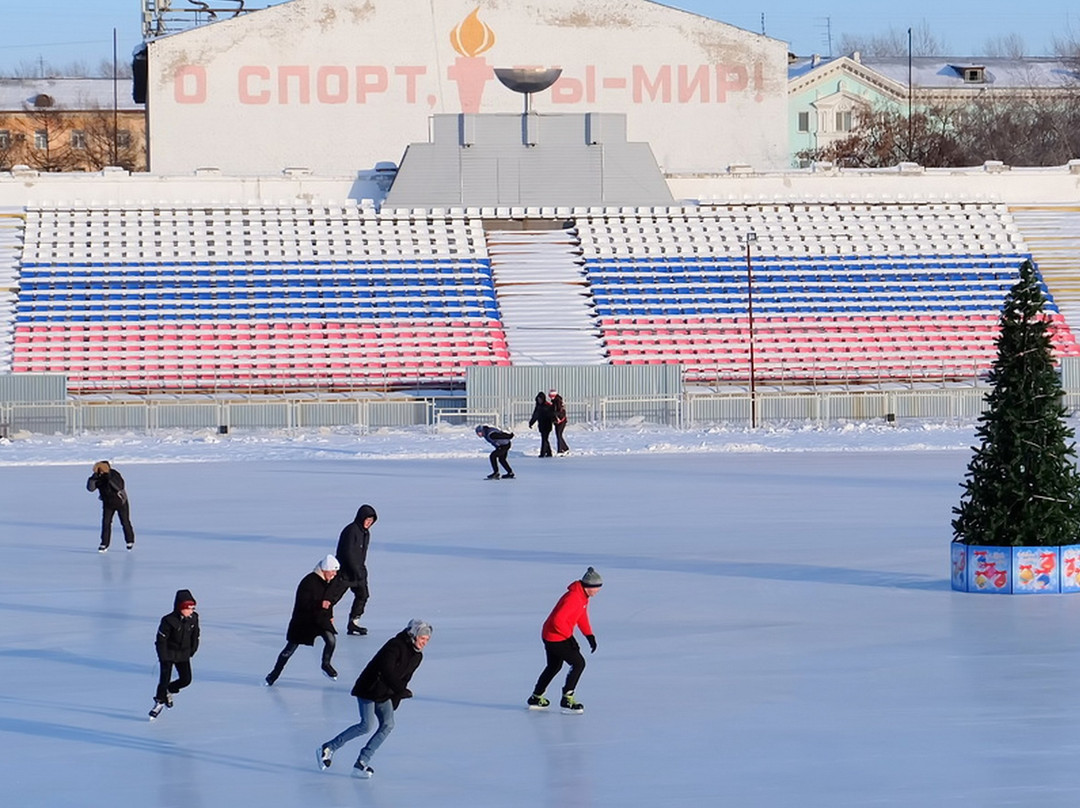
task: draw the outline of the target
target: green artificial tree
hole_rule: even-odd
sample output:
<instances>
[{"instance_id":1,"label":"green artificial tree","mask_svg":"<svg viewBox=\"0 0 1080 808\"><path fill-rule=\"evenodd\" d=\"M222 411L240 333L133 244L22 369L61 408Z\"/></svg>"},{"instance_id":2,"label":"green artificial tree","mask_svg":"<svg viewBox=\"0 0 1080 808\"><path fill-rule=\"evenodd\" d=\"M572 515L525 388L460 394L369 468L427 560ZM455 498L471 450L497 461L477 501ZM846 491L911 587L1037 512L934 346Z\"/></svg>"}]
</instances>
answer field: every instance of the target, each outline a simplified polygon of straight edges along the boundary
<instances>
[{"instance_id":1,"label":"green artificial tree","mask_svg":"<svg viewBox=\"0 0 1080 808\"><path fill-rule=\"evenodd\" d=\"M1026 260L1020 268L1020 278L1005 298L1001 314L996 359L990 371L986 411L980 416L977 434L982 441L968 467L962 499L952 523L956 542L994 546L1056 546L1080 543L1080 475L1076 472L1074 432L1066 423L1066 411L1062 403L1063 388L1053 362L1049 322L1043 311L1046 300L1033 264Z\"/></svg>"}]
</instances>

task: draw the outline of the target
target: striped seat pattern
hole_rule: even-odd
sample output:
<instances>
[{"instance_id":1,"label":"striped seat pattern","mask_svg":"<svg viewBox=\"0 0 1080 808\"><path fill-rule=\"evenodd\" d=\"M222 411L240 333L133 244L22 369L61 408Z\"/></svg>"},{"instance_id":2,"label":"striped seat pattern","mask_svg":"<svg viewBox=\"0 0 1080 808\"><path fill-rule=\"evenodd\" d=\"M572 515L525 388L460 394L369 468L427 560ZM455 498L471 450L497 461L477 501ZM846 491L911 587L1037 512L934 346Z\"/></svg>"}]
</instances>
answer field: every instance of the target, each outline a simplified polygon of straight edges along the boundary
<instances>
[{"instance_id":1,"label":"striped seat pattern","mask_svg":"<svg viewBox=\"0 0 1080 808\"><path fill-rule=\"evenodd\" d=\"M498 315L490 263L464 222L386 223L354 209L297 213L295 209L212 210L215 230L191 233L194 214L188 209L145 212L56 210L28 211L27 240L15 320L13 370L66 373L73 390L321 388L440 383L462 379L468 365L510 363ZM121 221L110 230L110 213Z\"/></svg>"}]
</instances>

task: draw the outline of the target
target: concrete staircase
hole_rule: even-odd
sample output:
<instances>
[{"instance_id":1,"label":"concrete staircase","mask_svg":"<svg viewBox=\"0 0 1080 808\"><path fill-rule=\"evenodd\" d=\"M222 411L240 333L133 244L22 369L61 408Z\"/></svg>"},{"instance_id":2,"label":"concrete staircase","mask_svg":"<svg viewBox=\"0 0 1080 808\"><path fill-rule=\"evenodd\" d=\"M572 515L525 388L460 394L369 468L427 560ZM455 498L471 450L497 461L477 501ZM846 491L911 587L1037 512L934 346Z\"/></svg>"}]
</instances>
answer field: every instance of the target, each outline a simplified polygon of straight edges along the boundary
<instances>
[{"instance_id":1,"label":"concrete staircase","mask_svg":"<svg viewBox=\"0 0 1080 808\"><path fill-rule=\"evenodd\" d=\"M595 365L608 363L594 311L591 292L584 272L580 241L575 228L524 230L487 229L485 233L489 258L491 262L498 306L505 331L511 362L516 365Z\"/></svg>"},{"instance_id":2,"label":"concrete staircase","mask_svg":"<svg viewBox=\"0 0 1080 808\"><path fill-rule=\"evenodd\" d=\"M21 208L0 208L0 374L11 373L14 342L15 311L18 300L19 281L25 224L25 216Z\"/></svg>"},{"instance_id":3,"label":"concrete staircase","mask_svg":"<svg viewBox=\"0 0 1080 808\"><path fill-rule=\"evenodd\" d=\"M1080 206L1044 205L1018 205L1009 207L1009 211L1035 262L1055 302L1073 333L1080 336Z\"/></svg>"}]
</instances>

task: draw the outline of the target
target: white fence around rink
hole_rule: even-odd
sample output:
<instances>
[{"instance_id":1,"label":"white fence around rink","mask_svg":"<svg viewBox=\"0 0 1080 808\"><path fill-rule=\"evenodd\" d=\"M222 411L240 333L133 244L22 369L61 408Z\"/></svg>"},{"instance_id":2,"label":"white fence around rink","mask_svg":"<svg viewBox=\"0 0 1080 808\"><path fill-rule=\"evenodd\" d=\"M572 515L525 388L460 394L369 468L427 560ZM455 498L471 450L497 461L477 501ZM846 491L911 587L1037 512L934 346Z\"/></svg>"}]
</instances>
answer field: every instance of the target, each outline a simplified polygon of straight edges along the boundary
<instances>
[{"instance_id":1,"label":"white fence around rink","mask_svg":"<svg viewBox=\"0 0 1080 808\"><path fill-rule=\"evenodd\" d=\"M305 398L286 395L239 399L157 399L87 400L72 398L56 403L0 403L0 438L23 432L42 434L80 434L88 432L156 432L164 430L213 430L224 434L234 430L336 428L354 428L363 433L374 429L400 427L493 424L517 429L531 417L533 400L507 400L484 410L458 406L462 399L416 397L387 399L355 398ZM757 392L753 397L746 391L716 393L692 391L676 396L593 398L566 403L571 424L588 424L604 428L642 422L689 429L721 424L749 426L798 422L898 422L903 420L974 421L985 407L986 386L941 389ZM1066 393L1062 403L1071 413L1080 410L1080 390Z\"/></svg>"}]
</instances>

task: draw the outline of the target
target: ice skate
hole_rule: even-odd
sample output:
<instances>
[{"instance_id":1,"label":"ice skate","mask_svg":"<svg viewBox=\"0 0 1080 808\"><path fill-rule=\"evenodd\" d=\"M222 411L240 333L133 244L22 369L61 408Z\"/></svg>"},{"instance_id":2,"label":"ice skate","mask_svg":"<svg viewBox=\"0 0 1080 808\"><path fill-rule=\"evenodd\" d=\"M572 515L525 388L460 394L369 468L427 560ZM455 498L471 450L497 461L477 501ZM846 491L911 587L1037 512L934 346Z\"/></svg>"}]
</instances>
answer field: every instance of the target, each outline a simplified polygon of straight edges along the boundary
<instances>
[{"instance_id":1,"label":"ice skate","mask_svg":"<svg viewBox=\"0 0 1080 808\"><path fill-rule=\"evenodd\" d=\"M502 479L513 479L515 476L514 472L511 471L506 473L502 475Z\"/></svg>"},{"instance_id":2,"label":"ice skate","mask_svg":"<svg viewBox=\"0 0 1080 808\"><path fill-rule=\"evenodd\" d=\"M317 751L317 757L319 764L321 770L326 770L332 764L333 750L328 746L323 745Z\"/></svg>"},{"instance_id":3,"label":"ice skate","mask_svg":"<svg viewBox=\"0 0 1080 808\"><path fill-rule=\"evenodd\" d=\"M97 552L102 553L103 553L107 552L108 548L108 546L104 544L101 544L98 548Z\"/></svg>"},{"instance_id":4,"label":"ice skate","mask_svg":"<svg viewBox=\"0 0 1080 808\"><path fill-rule=\"evenodd\" d=\"M134 542L130 542L126 544L126 549L129 551L133 550L135 545L134 546Z\"/></svg>"},{"instance_id":5,"label":"ice skate","mask_svg":"<svg viewBox=\"0 0 1080 808\"><path fill-rule=\"evenodd\" d=\"M332 680L336 680L338 676L337 672L328 661L322 664L321 669L326 676Z\"/></svg>"},{"instance_id":6,"label":"ice skate","mask_svg":"<svg viewBox=\"0 0 1080 808\"><path fill-rule=\"evenodd\" d=\"M369 779L374 775L374 770L366 764L358 761L353 767L352 776L363 779Z\"/></svg>"},{"instance_id":7,"label":"ice skate","mask_svg":"<svg viewBox=\"0 0 1080 808\"><path fill-rule=\"evenodd\" d=\"M149 717L151 721L157 718L161 713L165 707L165 703L161 702L155 700L154 705L149 712Z\"/></svg>"},{"instance_id":8,"label":"ice skate","mask_svg":"<svg viewBox=\"0 0 1080 808\"><path fill-rule=\"evenodd\" d=\"M496 480L500 479L500 474L497 472L493 472L493 473L489 475L484 479L492 480Z\"/></svg>"},{"instance_id":9,"label":"ice skate","mask_svg":"<svg viewBox=\"0 0 1080 808\"><path fill-rule=\"evenodd\" d=\"M279 674L272 672L265 677L265 685L269 687L274 685L279 675Z\"/></svg>"},{"instance_id":10,"label":"ice skate","mask_svg":"<svg viewBox=\"0 0 1080 808\"><path fill-rule=\"evenodd\" d=\"M561 712L565 714L579 714L584 712L584 706L574 698L573 690L564 693L560 702Z\"/></svg>"},{"instance_id":11,"label":"ice skate","mask_svg":"<svg viewBox=\"0 0 1080 808\"><path fill-rule=\"evenodd\" d=\"M528 709L533 710L546 710L550 705L550 701L542 695L532 694L527 701Z\"/></svg>"},{"instance_id":12,"label":"ice skate","mask_svg":"<svg viewBox=\"0 0 1080 808\"><path fill-rule=\"evenodd\" d=\"M359 618L357 617L350 620L347 630L347 635L354 636L363 636L367 635L368 631L366 628L360 625Z\"/></svg>"},{"instance_id":13,"label":"ice skate","mask_svg":"<svg viewBox=\"0 0 1080 808\"><path fill-rule=\"evenodd\" d=\"M171 709L174 705L173 697L171 693L166 693L165 701L164 703L167 708Z\"/></svg>"}]
</instances>

